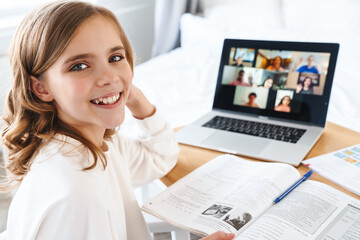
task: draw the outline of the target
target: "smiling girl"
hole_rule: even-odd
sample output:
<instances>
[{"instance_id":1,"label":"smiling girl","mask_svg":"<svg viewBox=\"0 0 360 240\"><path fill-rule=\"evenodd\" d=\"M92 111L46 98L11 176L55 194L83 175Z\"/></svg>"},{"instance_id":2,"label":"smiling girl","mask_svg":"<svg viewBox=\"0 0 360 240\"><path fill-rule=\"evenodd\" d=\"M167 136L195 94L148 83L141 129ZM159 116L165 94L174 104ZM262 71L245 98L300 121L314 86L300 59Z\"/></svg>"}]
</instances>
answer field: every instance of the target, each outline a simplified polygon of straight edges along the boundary
<instances>
[{"instance_id":1,"label":"smiling girl","mask_svg":"<svg viewBox=\"0 0 360 240\"><path fill-rule=\"evenodd\" d=\"M14 82L8 96L6 113L4 118L7 126L2 133L2 142L7 147L9 179L8 188L19 186L9 209L7 239L150 239L150 235L131 188L151 181L162 176L175 166L179 150L172 130L140 90L132 84L133 70L133 54L128 38L114 15L107 9L82 2L54 2L31 12L21 23L15 35L9 52ZM125 114L125 105L145 129L147 136L143 139L131 140L116 132L115 128L122 124ZM232 239L233 235L218 232L206 239Z\"/></svg>"}]
</instances>

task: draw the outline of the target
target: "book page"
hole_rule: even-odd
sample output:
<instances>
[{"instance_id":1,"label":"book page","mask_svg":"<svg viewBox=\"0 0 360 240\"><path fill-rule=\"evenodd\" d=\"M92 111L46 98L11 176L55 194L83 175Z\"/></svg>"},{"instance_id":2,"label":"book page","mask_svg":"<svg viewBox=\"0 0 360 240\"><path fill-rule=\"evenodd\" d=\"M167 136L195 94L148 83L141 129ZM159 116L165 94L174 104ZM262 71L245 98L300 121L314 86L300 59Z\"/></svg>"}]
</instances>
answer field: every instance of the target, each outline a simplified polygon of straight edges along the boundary
<instances>
[{"instance_id":1,"label":"book page","mask_svg":"<svg viewBox=\"0 0 360 240\"><path fill-rule=\"evenodd\" d=\"M333 222L329 224L326 228L315 240L329 240L352 239L360 239L360 208L359 204L353 203L350 202L337 217Z\"/></svg>"},{"instance_id":2,"label":"book page","mask_svg":"<svg viewBox=\"0 0 360 240\"><path fill-rule=\"evenodd\" d=\"M143 207L144 210L169 222L176 226L184 228L199 235L207 235L219 230L227 232L236 232L240 230L249 222L261 215L266 209L270 207L275 198L277 197L297 180L300 176L297 170L293 167L289 165L280 163L269 163L248 161L232 155L222 155L205 164L174 184L169 188L147 203Z\"/></svg>"},{"instance_id":3,"label":"book page","mask_svg":"<svg viewBox=\"0 0 360 240\"><path fill-rule=\"evenodd\" d=\"M313 158L303 161L310 169L312 169L319 174L339 185L350 191L351 191L360 196L360 144L353 146L349 147L330 153L326 154Z\"/></svg>"},{"instance_id":4,"label":"book page","mask_svg":"<svg viewBox=\"0 0 360 240\"><path fill-rule=\"evenodd\" d=\"M327 185L319 182L308 180L302 184L282 200L278 203L274 205L268 210L256 221L236 238L238 240L273 239L282 240L293 239L291 240L302 239L322 239L326 240L345 239L353 239L349 238L334 237L341 231L332 231L337 228L342 229L344 233L357 228L353 226L359 226L360 220L358 208L360 210L360 201L357 200ZM355 216L357 218L345 228L344 219L348 219ZM356 234L360 234L359 228Z\"/></svg>"}]
</instances>

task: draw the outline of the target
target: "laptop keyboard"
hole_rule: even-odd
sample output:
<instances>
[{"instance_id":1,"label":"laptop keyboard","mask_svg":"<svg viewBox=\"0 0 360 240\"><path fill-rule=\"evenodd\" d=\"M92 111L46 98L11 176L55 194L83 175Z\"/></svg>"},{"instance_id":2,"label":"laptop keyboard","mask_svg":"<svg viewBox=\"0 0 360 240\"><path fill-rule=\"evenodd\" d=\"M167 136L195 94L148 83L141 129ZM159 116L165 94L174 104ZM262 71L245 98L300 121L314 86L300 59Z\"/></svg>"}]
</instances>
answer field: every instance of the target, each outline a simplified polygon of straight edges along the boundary
<instances>
[{"instance_id":1,"label":"laptop keyboard","mask_svg":"<svg viewBox=\"0 0 360 240\"><path fill-rule=\"evenodd\" d=\"M216 129L234 132L255 136L287 142L292 143L296 143L306 131L305 129L301 129L270 124L230 118L225 117L215 116L215 117L203 125L202 126Z\"/></svg>"}]
</instances>

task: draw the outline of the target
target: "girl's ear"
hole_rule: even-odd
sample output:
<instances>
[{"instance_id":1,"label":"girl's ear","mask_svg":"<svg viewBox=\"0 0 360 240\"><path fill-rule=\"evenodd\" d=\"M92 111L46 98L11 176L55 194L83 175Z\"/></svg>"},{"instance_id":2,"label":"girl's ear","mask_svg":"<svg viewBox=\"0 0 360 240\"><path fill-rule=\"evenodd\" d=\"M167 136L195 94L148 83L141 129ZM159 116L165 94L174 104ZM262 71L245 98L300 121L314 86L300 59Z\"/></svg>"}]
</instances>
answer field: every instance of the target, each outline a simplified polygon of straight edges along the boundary
<instances>
[{"instance_id":1,"label":"girl's ear","mask_svg":"<svg viewBox=\"0 0 360 240\"><path fill-rule=\"evenodd\" d=\"M50 102L54 100L54 99L50 92L47 88L45 81L39 81L36 77L32 76L30 76L31 82L31 91L40 99L45 102Z\"/></svg>"}]
</instances>

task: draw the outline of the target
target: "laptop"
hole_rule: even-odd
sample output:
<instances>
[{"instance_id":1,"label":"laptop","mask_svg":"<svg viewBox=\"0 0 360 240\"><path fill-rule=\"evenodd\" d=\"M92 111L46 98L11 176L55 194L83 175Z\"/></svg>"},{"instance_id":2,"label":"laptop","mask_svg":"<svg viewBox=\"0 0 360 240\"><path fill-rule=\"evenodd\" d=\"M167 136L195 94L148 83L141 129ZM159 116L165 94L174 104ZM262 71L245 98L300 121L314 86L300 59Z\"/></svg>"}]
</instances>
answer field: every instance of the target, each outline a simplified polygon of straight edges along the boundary
<instances>
[{"instance_id":1,"label":"laptop","mask_svg":"<svg viewBox=\"0 0 360 240\"><path fill-rule=\"evenodd\" d=\"M329 101L339 47L338 43L291 42L225 39L222 52L212 110L193 123L185 127L176 133L177 139L181 143L264 160L288 163L295 166L299 165L321 135L325 126Z\"/></svg>"}]
</instances>

